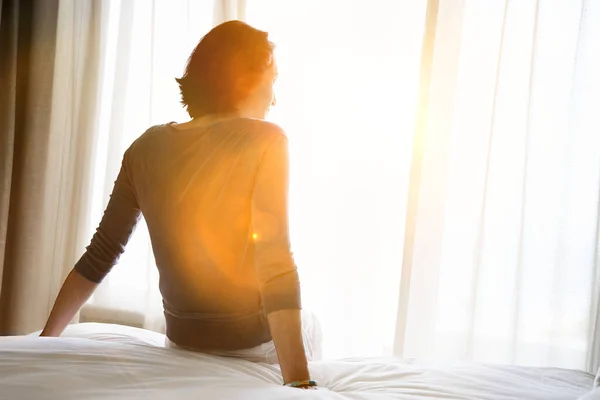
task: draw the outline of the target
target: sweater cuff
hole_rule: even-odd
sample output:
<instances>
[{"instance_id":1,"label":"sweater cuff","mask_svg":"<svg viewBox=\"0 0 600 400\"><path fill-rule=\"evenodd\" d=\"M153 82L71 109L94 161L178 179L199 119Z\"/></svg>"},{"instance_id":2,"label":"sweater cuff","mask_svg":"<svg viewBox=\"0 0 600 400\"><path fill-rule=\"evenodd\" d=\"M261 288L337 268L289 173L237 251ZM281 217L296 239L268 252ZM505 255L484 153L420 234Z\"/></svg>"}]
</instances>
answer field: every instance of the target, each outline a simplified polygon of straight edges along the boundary
<instances>
[{"instance_id":1,"label":"sweater cuff","mask_svg":"<svg viewBox=\"0 0 600 400\"><path fill-rule=\"evenodd\" d=\"M101 283L108 273L110 269L108 270L101 269L96 267L95 263L91 260L88 252L83 254L83 255L75 265L74 268L79 274L88 280L92 282L97 284Z\"/></svg>"},{"instance_id":2,"label":"sweater cuff","mask_svg":"<svg viewBox=\"0 0 600 400\"><path fill-rule=\"evenodd\" d=\"M262 285L261 291L264 310L267 315L275 311L294 309L301 309L301 295L299 279L296 269L292 271L287 272L272 279L268 282Z\"/></svg>"}]
</instances>

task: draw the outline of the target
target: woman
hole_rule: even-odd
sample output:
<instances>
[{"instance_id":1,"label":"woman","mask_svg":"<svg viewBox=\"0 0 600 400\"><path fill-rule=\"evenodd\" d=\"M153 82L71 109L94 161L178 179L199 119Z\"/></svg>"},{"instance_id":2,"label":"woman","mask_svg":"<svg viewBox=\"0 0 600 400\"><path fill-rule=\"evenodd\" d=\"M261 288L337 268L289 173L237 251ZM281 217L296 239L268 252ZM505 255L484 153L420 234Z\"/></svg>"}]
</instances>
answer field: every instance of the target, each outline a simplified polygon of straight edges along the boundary
<instances>
[{"instance_id":1,"label":"woman","mask_svg":"<svg viewBox=\"0 0 600 400\"><path fill-rule=\"evenodd\" d=\"M64 282L42 335L58 336L118 260L141 214L146 220L160 277L168 339L172 345L217 354L250 358L259 351L267 352L273 341L285 384L306 388L311 386L301 322L299 280L289 245L287 205L288 166L287 139L280 127L263 120L275 101L273 87L277 74L272 45L267 34L238 21L230 21L214 28L199 43L190 56L184 76L178 80L184 105L192 119L188 123L173 123L152 127L136 140L126 152L110 200L98 229L86 251Z\"/></svg>"}]
</instances>

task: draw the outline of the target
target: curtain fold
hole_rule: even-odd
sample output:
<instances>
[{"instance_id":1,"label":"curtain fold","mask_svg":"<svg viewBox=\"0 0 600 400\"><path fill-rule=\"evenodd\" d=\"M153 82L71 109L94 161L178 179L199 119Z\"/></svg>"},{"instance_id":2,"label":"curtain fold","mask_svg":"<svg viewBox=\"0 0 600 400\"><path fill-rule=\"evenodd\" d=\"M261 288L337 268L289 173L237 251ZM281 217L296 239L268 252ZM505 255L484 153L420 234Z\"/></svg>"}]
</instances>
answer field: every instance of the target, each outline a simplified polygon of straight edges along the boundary
<instances>
[{"instance_id":1,"label":"curtain fold","mask_svg":"<svg viewBox=\"0 0 600 400\"><path fill-rule=\"evenodd\" d=\"M101 42L100 35L101 1L10 1L2 1L2 81L11 89L2 93L1 115L2 155L2 200L0 212L0 236L7 238L2 247L2 289L0 301L0 326L3 334L21 334L41 329L63 281L83 247L81 232L86 225L87 213L83 212L89 199L90 166L88 160L92 151L95 134L97 93L97 68Z\"/></svg>"},{"instance_id":2,"label":"curtain fold","mask_svg":"<svg viewBox=\"0 0 600 400\"><path fill-rule=\"evenodd\" d=\"M437 19L439 7L439 0L429 0L426 7L419 74L419 83L416 110L414 134L410 164L409 181L408 179L404 244L396 320L394 341L393 354L400 355L404 353L404 346L405 340L411 277L416 223L423 159L424 147L423 149L425 135L430 92L434 50L437 28Z\"/></svg>"},{"instance_id":3,"label":"curtain fold","mask_svg":"<svg viewBox=\"0 0 600 400\"><path fill-rule=\"evenodd\" d=\"M15 333L33 326L45 316L46 302L50 296L47 280L50 276L49 271L38 271L38 265L44 261L40 246L44 244L39 224L43 214L43 204L40 200L44 191L45 165L48 155L50 116L52 98L56 28L58 8L58 1L31 1L3 0L0 27L0 57L2 90L0 94L0 129L2 160L2 200L0 212L1 263L2 279L0 298L0 330L4 333Z\"/></svg>"},{"instance_id":4,"label":"curtain fold","mask_svg":"<svg viewBox=\"0 0 600 400\"><path fill-rule=\"evenodd\" d=\"M407 235L415 239L406 243L402 288L407 288L399 317L396 348L404 357L432 357L530 365L549 365L593 370L597 369L598 237L600 174L600 119L597 112L600 106L600 28L600 3L588 1L574 2L439 0L431 75L424 129L416 134L415 152L422 151L421 172L411 184L415 199L408 211L415 224L407 226Z\"/></svg>"},{"instance_id":5,"label":"curtain fold","mask_svg":"<svg viewBox=\"0 0 600 400\"><path fill-rule=\"evenodd\" d=\"M246 18L247 0L214 0L214 25L231 20L245 20Z\"/></svg>"}]
</instances>

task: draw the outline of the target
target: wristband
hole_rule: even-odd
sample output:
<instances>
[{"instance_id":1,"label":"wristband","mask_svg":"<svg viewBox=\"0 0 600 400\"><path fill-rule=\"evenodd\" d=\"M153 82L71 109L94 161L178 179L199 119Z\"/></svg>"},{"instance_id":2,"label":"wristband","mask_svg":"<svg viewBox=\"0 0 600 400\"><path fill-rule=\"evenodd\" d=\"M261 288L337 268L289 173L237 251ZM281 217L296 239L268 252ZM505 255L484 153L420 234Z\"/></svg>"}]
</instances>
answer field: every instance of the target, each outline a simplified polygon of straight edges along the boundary
<instances>
[{"instance_id":1,"label":"wristband","mask_svg":"<svg viewBox=\"0 0 600 400\"><path fill-rule=\"evenodd\" d=\"M316 387L318 383L312 380L306 380L304 381L295 381L285 384L284 385L284 386L296 388L301 388Z\"/></svg>"}]
</instances>

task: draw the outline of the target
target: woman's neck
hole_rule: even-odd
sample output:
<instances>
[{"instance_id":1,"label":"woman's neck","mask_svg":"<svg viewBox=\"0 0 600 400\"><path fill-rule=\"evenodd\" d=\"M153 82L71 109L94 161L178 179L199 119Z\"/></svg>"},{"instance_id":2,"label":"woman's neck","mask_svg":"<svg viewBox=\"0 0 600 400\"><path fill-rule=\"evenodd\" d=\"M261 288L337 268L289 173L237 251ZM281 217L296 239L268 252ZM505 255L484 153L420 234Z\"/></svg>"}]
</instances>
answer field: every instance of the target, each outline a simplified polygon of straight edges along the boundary
<instances>
[{"instance_id":1,"label":"woman's neck","mask_svg":"<svg viewBox=\"0 0 600 400\"><path fill-rule=\"evenodd\" d=\"M183 130L197 128L210 125L227 120L233 119L242 117L237 113L230 113L226 114L211 114L200 117L194 118L186 122L180 123L176 123L172 124L175 128Z\"/></svg>"}]
</instances>

